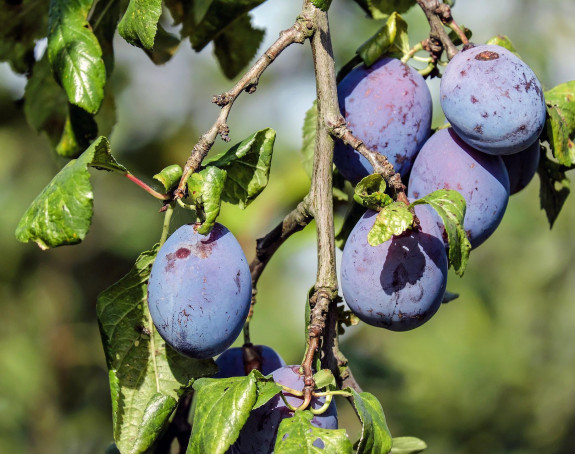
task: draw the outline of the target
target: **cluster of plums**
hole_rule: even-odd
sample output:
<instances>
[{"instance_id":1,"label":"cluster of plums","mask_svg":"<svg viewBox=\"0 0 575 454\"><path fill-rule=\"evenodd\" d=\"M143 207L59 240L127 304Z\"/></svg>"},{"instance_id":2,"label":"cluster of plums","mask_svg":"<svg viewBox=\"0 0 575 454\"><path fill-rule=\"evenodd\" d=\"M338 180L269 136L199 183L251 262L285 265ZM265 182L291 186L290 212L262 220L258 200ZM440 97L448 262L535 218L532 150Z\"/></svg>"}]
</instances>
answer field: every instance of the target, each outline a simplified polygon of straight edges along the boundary
<instances>
[{"instance_id":1,"label":"cluster of plums","mask_svg":"<svg viewBox=\"0 0 575 454\"><path fill-rule=\"evenodd\" d=\"M510 196L524 188L536 172L540 154L538 139L544 126L546 111L542 88L533 71L514 54L499 46L482 44L460 52L448 63L441 80L440 93L441 106L451 127L439 130L429 137L432 107L430 94L423 78L414 70L396 59L384 58L369 68L358 67L342 80L338 88L340 107L350 128L369 148L385 155L408 184L408 197L412 201L440 189L456 189L467 201L464 228L473 248L479 246L495 231L503 216ZM373 225L376 213L368 210L352 231L344 249L341 268L341 286L346 302L359 318L369 324L397 331L410 330L424 323L438 310L444 295L447 277L447 260L444 228L441 219L427 204L415 208L420 226L375 247L368 245L367 233ZM340 143L336 145L334 160L338 170L354 184L373 170L365 158L350 147Z\"/></svg>"},{"instance_id":2,"label":"cluster of plums","mask_svg":"<svg viewBox=\"0 0 575 454\"><path fill-rule=\"evenodd\" d=\"M413 69L396 59L384 58L369 68L357 67L338 86L340 107L351 129L369 148L387 156L405 181L409 177L408 198L415 200L439 189L456 189L465 198L467 206L464 227L472 246L477 247L491 235L501 221L510 195L522 189L535 173L539 158L539 137L545 121L545 106L541 86L532 71L512 53L498 46L478 46L459 52L446 67L440 87L441 104L450 127L431 134L431 97L424 79ZM217 223L208 235L198 233L199 224L184 225L171 235L159 251L152 268L148 286L148 306L155 326L167 343L182 354L198 359L218 356L219 378L244 375L246 371L241 349L228 349L241 331L249 310L252 290L249 266L240 245L228 229ZM419 205L414 208L420 225L375 247L368 244L368 233L374 224L376 211L367 211L352 231L344 249L341 268L341 286L347 304L359 318L369 324L397 331L413 329L427 321L439 309L446 287L448 262L442 221L428 205ZM292 414L279 395L252 413L229 453L268 453L272 451L279 423ZM272 349L260 346L263 374L272 374L275 381L293 389L303 389L303 379L298 366L287 366ZM339 171L354 184L373 170L365 159L350 147L337 143L334 158ZM318 427L337 428L337 414L333 403L324 414L316 416L311 422ZM283 393L292 406L300 406L301 398ZM313 399L311 408L319 408L325 402L324 398Z\"/></svg>"}]
</instances>

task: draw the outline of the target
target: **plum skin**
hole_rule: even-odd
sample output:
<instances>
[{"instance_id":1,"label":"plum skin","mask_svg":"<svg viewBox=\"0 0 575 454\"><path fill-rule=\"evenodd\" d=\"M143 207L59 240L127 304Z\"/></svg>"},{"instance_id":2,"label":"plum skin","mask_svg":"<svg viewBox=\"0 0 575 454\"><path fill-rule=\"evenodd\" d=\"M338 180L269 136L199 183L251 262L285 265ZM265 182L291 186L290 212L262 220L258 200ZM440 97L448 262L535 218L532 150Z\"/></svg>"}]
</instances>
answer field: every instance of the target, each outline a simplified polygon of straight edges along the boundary
<instances>
[{"instance_id":1,"label":"plum skin","mask_svg":"<svg viewBox=\"0 0 575 454\"><path fill-rule=\"evenodd\" d=\"M241 347L235 347L227 350L220 355L215 361L220 371L213 378L224 378L242 376L246 376L243 359L243 352ZM274 349L264 345L255 345L254 347L260 354L262 358L261 368L260 372L264 375L268 375L277 369L286 365L285 362Z\"/></svg>"},{"instance_id":2,"label":"plum skin","mask_svg":"<svg viewBox=\"0 0 575 454\"><path fill-rule=\"evenodd\" d=\"M237 440L227 452L227 454L269 454L273 452L278 429L282 420L293 416L293 411L289 410L278 394L265 404L251 413ZM275 370L272 374L275 382L279 383L296 390L303 390L304 384L304 378L299 372L300 365L288 365ZM337 409L333 400L324 414L314 416L310 423L317 427L327 429L338 429ZM303 403L303 397L294 396L288 393L283 392L289 404L296 408ZM310 404L311 409L320 409L325 402L325 397L313 397Z\"/></svg>"},{"instance_id":3,"label":"plum skin","mask_svg":"<svg viewBox=\"0 0 575 454\"><path fill-rule=\"evenodd\" d=\"M451 128L438 130L425 144L416 158L408 184L408 197L412 200L418 199L438 189L456 189L466 200L466 212L464 220L464 227L473 248L478 247L495 231L502 219L509 199L509 178L501 156L488 155L472 148L460 139ZM438 223L442 224L438 217Z\"/></svg>"},{"instance_id":4,"label":"plum skin","mask_svg":"<svg viewBox=\"0 0 575 454\"><path fill-rule=\"evenodd\" d=\"M540 151L540 142L538 140L526 149L518 153L502 156L504 164L508 172L510 183L510 195L513 195L519 192L527 186L534 176L537 170L539 164L541 151Z\"/></svg>"},{"instance_id":5,"label":"plum skin","mask_svg":"<svg viewBox=\"0 0 575 454\"><path fill-rule=\"evenodd\" d=\"M217 222L209 234L203 235L196 232L200 224L184 225L175 231L159 250L151 271L148 287L148 305L153 322L162 338L177 351L192 358L203 359L217 355L230 346L240 333L249 311L252 288L249 267L241 246L229 230Z\"/></svg>"},{"instance_id":6,"label":"plum skin","mask_svg":"<svg viewBox=\"0 0 575 454\"><path fill-rule=\"evenodd\" d=\"M536 141L544 126L546 115L545 101L541 85L533 71L513 53L497 45L480 45L460 52L448 63L441 80L440 91L440 102L446 117L458 135L472 147L486 153L500 155L516 153L525 149Z\"/></svg>"},{"instance_id":7,"label":"plum skin","mask_svg":"<svg viewBox=\"0 0 575 454\"><path fill-rule=\"evenodd\" d=\"M377 212L368 210L353 229L344 248L341 265L341 287L347 305L361 320L371 325L395 331L405 331L413 329L428 321L440 307L446 287L448 265L446 252L439 228L429 206L417 205L414 210L420 221L420 231L410 230L375 247L370 245L367 240L368 233L375 221Z\"/></svg>"},{"instance_id":8,"label":"plum skin","mask_svg":"<svg viewBox=\"0 0 575 454\"><path fill-rule=\"evenodd\" d=\"M338 96L340 109L353 134L365 143L368 148L386 156L397 172L404 176L408 174L416 154L430 134L432 111L432 102L430 93L425 81L419 73L397 59L383 58L368 68L361 66L351 71L338 85ZM334 163L343 176L354 184L373 172L373 168L364 157L352 148L337 140L334 151Z\"/></svg>"}]
</instances>

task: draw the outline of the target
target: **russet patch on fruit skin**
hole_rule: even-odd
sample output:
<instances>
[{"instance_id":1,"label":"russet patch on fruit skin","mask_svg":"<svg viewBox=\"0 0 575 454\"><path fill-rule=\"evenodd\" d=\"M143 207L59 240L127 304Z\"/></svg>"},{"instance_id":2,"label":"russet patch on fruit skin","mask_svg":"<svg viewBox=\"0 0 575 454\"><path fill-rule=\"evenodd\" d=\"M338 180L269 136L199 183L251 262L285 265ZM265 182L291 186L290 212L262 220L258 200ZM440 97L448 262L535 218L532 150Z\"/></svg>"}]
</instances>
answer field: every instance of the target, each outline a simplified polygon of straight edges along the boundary
<instances>
[{"instance_id":1,"label":"russet patch on fruit skin","mask_svg":"<svg viewBox=\"0 0 575 454\"><path fill-rule=\"evenodd\" d=\"M476 61L477 60L482 61L489 61L494 60L499 58L499 54L497 52L489 51L484 51L479 53L475 56Z\"/></svg>"}]
</instances>

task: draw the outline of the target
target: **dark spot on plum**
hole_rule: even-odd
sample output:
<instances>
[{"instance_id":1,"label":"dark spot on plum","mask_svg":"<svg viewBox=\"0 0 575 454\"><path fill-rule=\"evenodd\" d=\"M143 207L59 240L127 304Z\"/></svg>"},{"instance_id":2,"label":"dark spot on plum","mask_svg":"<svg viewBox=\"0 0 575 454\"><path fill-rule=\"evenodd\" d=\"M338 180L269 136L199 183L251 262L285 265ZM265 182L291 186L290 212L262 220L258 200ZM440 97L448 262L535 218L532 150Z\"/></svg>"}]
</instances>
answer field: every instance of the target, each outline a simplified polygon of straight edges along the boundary
<instances>
[{"instance_id":1,"label":"dark spot on plum","mask_svg":"<svg viewBox=\"0 0 575 454\"><path fill-rule=\"evenodd\" d=\"M471 98L471 102L474 104L478 103L479 101L476 97L472 95Z\"/></svg>"},{"instance_id":2,"label":"dark spot on plum","mask_svg":"<svg viewBox=\"0 0 575 454\"><path fill-rule=\"evenodd\" d=\"M486 112L484 112L480 115L484 118L488 118L489 116L490 115Z\"/></svg>"},{"instance_id":3,"label":"dark spot on plum","mask_svg":"<svg viewBox=\"0 0 575 454\"><path fill-rule=\"evenodd\" d=\"M234 281L236 284L238 290L238 294L241 290L240 272L239 269L234 279Z\"/></svg>"},{"instance_id":4,"label":"dark spot on plum","mask_svg":"<svg viewBox=\"0 0 575 454\"><path fill-rule=\"evenodd\" d=\"M465 77L467 73L465 72L467 71L464 70L460 71L460 75L463 77Z\"/></svg>"},{"instance_id":5,"label":"dark spot on plum","mask_svg":"<svg viewBox=\"0 0 575 454\"><path fill-rule=\"evenodd\" d=\"M185 248L181 248L177 250L175 254L176 258L181 259L187 258L190 254L191 251L189 249Z\"/></svg>"},{"instance_id":6,"label":"dark spot on plum","mask_svg":"<svg viewBox=\"0 0 575 454\"><path fill-rule=\"evenodd\" d=\"M479 134L483 134L482 126L481 125L477 125L474 127L474 131L475 131Z\"/></svg>"},{"instance_id":7,"label":"dark spot on plum","mask_svg":"<svg viewBox=\"0 0 575 454\"><path fill-rule=\"evenodd\" d=\"M499 58L499 54L495 52L491 51L484 51L479 53L475 56L475 60L482 61L489 61L494 60Z\"/></svg>"}]
</instances>

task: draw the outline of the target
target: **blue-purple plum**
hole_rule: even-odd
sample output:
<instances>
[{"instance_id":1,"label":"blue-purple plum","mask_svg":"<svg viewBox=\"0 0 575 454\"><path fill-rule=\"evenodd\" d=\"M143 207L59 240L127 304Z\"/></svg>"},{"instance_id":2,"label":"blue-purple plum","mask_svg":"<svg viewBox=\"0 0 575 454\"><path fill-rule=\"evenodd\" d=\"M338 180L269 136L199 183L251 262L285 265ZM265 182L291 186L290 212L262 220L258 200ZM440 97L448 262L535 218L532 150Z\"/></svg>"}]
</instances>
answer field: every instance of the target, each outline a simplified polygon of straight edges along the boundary
<instances>
[{"instance_id":1,"label":"blue-purple plum","mask_svg":"<svg viewBox=\"0 0 575 454\"><path fill-rule=\"evenodd\" d=\"M238 438L234 445L228 450L228 454L269 454L273 452L278 429L282 420L293 416L293 411L289 410L278 394L264 405L251 413ZM273 372L274 381L296 390L303 390L304 384L304 378L299 373L299 365L291 365L282 367ZM314 426L326 429L338 429L337 409L333 400L326 412L320 415L315 415L311 421ZM283 392L289 404L296 408L303 403L303 398ZM325 402L325 397L312 397L310 407L314 409L320 409ZM320 442L316 440L315 446L321 446Z\"/></svg>"},{"instance_id":2,"label":"blue-purple plum","mask_svg":"<svg viewBox=\"0 0 575 454\"><path fill-rule=\"evenodd\" d=\"M503 217L509 198L509 178L501 156L489 155L475 150L460 139L450 127L436 132L425 144L416 158L408 184L408 197L412 200L419 199L430 193L440 189L448 189L457 190L466 200L466 212L464 220L464 227L473 248L478 247L494 232ZM439 226L443 226L441 220L437 217Z\"/></svg>"},{"instance_id":3,"label":"blue-purple plum","mask_svg":"<svg viewBox=\"0 0 575 454\"><path fill-rule=\"evenodd\" d=\"M235 347L227 350L218 357L216 361L219 371L213 378L226 378L246 375L246 369L243 357L244 353L242 347ZM286 365L284 361L274 349L264 345L254 345L252 347L261 358L260 371L263 375L267 375L279 368Z\"/></svg>"},{"instance_id":4,"label":"blue-purple plum","mask_svg":"<svg viewBox=\"0 0 575 454\"><path fill-rule=\"evenodd\" d=\"M397 59L383 58L367 69L364 65L351 71L338 85L339 106L351 131L371 149L386 156L397 172L404 176L408 174L416 154L429 136L432 113L432 102L430 93L425 81L419 73ZM343 176L354 184L373 172L373 168L364 157L352 148L338 141L335 146L334 155L334 163Z\"/></svg>"},{"instance_id":5,"label":"blue-purple plum","mask_svg":"<svg viewBox=\"0 0 575 454\"><path fill-rule=\"evenodd\" d=\"M148 286L148 305L153 322L162 338L177 351L187 356L200 359L214 356L221 353L230 346L240 333L248 314L252 290L249 266L240 245L230 231L217 222L209 234L203 235L197 232L199 224L184 225L174 232L160 249L152 268Z\"/></svg>"},{"instance_id":6,"label":"blue-purple plum","mask_svg":"<svg viewBox=\"0 0 575 454\"><path fill-rule=\"evenodd\" d=\"M546 113L545 101L541 85L533 71L520 59L511 52L497 45L480 45L460 52L449 62L441 79L440 92L440 102L446 117L455 131L464 141L474 148L489 154L502 155L516 153L525 149L537 140L545 123Z\"/></svg>"},{"instance_id":7,"label":"blue-purple plum","mask_svg":"<svg viewBox=\"0 0 575 454\"><path fill-rule=\"evenodd\" d=\"M374 247L368 243L368 233L374 224L377 213L370 210L365 213L351 232L344 248L341 265L341 287L347 305L361 320L371 325L395 331L404 331L414 329L429 320L437 311L441 304L446 288L448 263L445 247L433 213L433 209L426 205L417 205L414 210L420 222L420 227L416 230L408 230L403 234Z\"/></svg>"},{"instance_id":8,"label":"blue-purple plum","mask_svg":"<svg viewBox=\"0 0 575 454\"><path fill-rule=\"evenodd\" d=\"M502 156L503 161L508 172L510 183L510 195L515 194L525 188L534 176L538 167L540 159L540 144L538 140L526 149L518 153Z\"/></svg>"}]
</instances>

